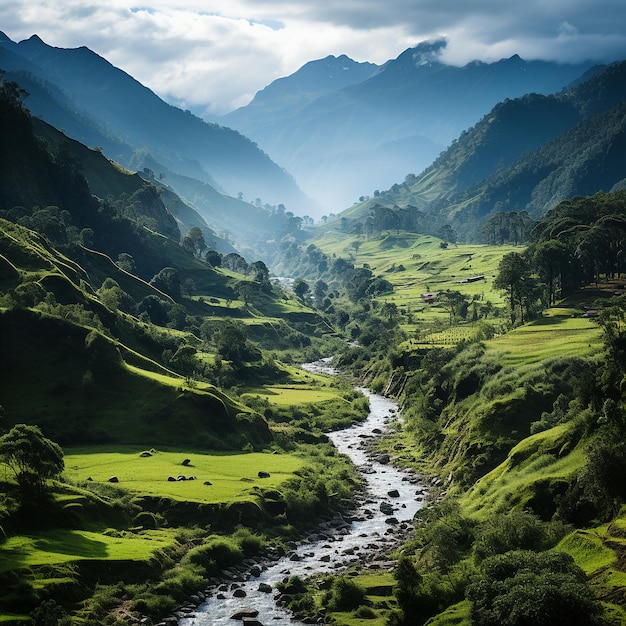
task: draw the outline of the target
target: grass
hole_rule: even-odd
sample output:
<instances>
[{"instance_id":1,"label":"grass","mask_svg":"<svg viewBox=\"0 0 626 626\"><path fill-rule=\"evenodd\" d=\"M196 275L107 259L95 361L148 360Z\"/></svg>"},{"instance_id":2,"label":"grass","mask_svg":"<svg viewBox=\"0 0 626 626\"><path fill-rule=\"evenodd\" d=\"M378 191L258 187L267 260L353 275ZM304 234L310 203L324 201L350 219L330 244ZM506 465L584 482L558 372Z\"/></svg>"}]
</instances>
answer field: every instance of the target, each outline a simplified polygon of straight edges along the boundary
<instances>
[{"instance_id":1,"label":"grass","mask_svg":"<svg viewBox=\"0 0 626 626\"><path fill-rule=\"evenodd\" d=\"M395 607L396 603L392 592L396 582L392 572L380 572L378 573L369 573L351 577L352 581L365 590L367 599L376 617L363 618L354 611L350 612L332 612L332 623L338 626L359 626L365 623L372 626L384 626L387 622L387 615L390 609Z\"/></svg>"},{"instance_id":2,"label":"grass","mask_svg":"<svg viewBox=\"0 0 626 626\"><path fill-rule=\"evenodd\" d=\"M449 607L441 613L428 620L426 626L470 626L470 614L471 604L469 600L465 600Z\"/></svg>"},{"instance_id":3,"label":"grass","mask_svg":"<svg viewBox=\"0 0 626 626\"><path fill-rule=\"evenodd\" d=\"M525 438L511 450L506 460L474 484L459 500L465 515L478 519L485 519L491 515L507 511L517 505L523 505L527 499L535 493L537 484L571 477L585 462L583 449L576 448L570 453L559 456L558 452L567 441L572 424L564 424Z\"/></svg>"},{"instance_id":4,"label":"grass","mask_svg":"<svg viewBox=\"0 0 626 626\"><path fill-rule=\"evenodd\" d=\"M554 308L545 312L542 317L487 342L488 352L494 354L506 366L515 366L537 362L555 356L589 356L597 353L602 349L601 329L592 320L573 316L574 312L568 308Z\"/></svg>"},{"instance_id":5,"label":"grass","mask_svg":"<svg viewBox=\"0 0 626 626\"><path fill-rule=\"evenodd\" d=\"M243 399L247 396L256 396L271 403L283 406L287 406L316 403L334 399L338 397L337 391L328 388L324 388L313 386L306 388L287 385L269 385L259 388L248 388L242 395Z\"/></svg>"},{"instance_id":6,"label":"grass","mask_svg":"<svg viewBox=\"0 0 626 626\"><path fill-rule=\"evenodd\" d=\"M194 502L219 503L250 499L253 486L276 488L304 466L304 461L295 455L287 454L241 453L190 453L182 451L158 451L147 457L140 457L142 450L118 447L114 450L105 448L69 449L65 451L65 475L71 482L84 481L89 477L98 482L106 482L112 476L118 476L119 486L131 492ZM195 476L195 480L167 481L170 476L175 478L180 475ZM270 472L270 478L258 478L258 471ZM186 467L181 462L188 457L192 462ZM212 485L204 485L205 481L209 481Z\"/></svg>"},{"instance_id":7,"label":"grass","mask_svg":"<svg viewBox=\"0 0 626 626\"><path fill-rule=\"evenodd\" d=\"M44 565L55 565L83 560L148 561L156 550L170 545L173 540L171 533L165 532L119 533L115 536L83 530L57 529L10 537L0 546L0 573L15 569Z\"/></svg>"}]
</instances>

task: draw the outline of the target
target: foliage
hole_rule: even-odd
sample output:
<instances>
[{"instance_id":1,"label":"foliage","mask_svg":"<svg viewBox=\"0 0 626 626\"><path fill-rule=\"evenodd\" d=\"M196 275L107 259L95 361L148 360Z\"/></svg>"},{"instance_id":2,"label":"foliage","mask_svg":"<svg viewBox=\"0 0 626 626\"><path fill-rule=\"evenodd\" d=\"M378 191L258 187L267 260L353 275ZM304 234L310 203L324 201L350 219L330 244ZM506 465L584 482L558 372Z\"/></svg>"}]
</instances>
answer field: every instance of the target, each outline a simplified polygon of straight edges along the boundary
<instances>
[{"instance_id":1,"label":"foliage","mask_svg":"<svg viewBox=\"0 0 626 626\"><path fill-rule=\"evenodd\" d=\"M333 579L331 588L325 593L323 601L324 606L331 611L348 611L355 610L365 603L366 599L365 594L365 590L355 582L349 578L344 576L340 576Z\"/></svg>"},{"instance_id":2,"label":"foliage","mask_svg":"<svg viewBox=\"0 0 626 626\"><path fill-rule=\"evenodd\" d=\"M468 598L472 601L471 620L474 626L513 626L531 624L536 626L562 624L589 626L600 623L601 608L587 584L585 575L569 555L561 552L550 552L536 553L528 551L513 551L486 559L482 564L480 573L468 589Z\"/></svg>"},{"instance_id":3,"label":"foliage","mask_svg":"<svg viewBox=\"0 0 626 626\"><path fill-rule=\"evenodd\" d=\"M37 426L19 424L0 437L0 458L12 471L25 499L41 496L45 490L47 480L58 476L64 468L63 452L58 444L45 437Z\"/></svg>"},{"instance_id":4,"label":"foliage","mask_svg":"<svg viewBox=\"0 0 626 626\"><path fill-rule=\"evenodd\" d=\"M504 514L498 514L487 519L477 530L476 539L473 545L474 561L478 564L491 557L515 550L525 550L540 551L554 546L566 532L563 525L556 522L550 523L543 522L534 514L521 510L514 510Z\"/></svg>"}]
</instances>

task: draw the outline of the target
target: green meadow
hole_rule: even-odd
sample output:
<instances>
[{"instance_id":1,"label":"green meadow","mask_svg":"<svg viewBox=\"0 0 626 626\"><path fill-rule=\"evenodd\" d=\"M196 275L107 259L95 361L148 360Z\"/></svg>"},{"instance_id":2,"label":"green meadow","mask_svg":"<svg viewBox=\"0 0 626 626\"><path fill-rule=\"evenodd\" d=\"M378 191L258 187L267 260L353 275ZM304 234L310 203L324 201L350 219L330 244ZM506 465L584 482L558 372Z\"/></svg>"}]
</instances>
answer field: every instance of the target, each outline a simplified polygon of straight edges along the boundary
<instances>
[{"instance_id":1,"label":"green meadow","mask_svg":"<svg viewBox=\"0 0 626 626\"><path fill-rule=\"evenodd\" d=\"M67 449L65 453L65 476L72 482L84 481L89 478L98 482L106 482L114 475L119 481L117 485L133 493L195 502L222 503L250 499L254 487L277 488L304 466L304 461L295 455L287 454L220 452L207 453L176 451L143 451L135 449L116 447L115 450L103 448ZM178 476L195 477L191 480L169 481L168 477L177 478ZM270 473L268 478L258 478L259 471ZM188 459L190 463L183 467L182 462Z\"/></svg>"},{"instance_id":2,"label":"green meadow","mask_svg":"<svg viewBox=\"0 0 626 626\"><path fill-rule=\"evenodd\" d=\"M543 316L488 342L488 352L496 355L502 363L508 366L527 364L556 356L590 356L602 349L601 329L592 319L580 317L580 310L562 307L555 307L544 312Z\"/></svg>"},{"instance_id":3,"label":"green meadow","mask_svg":"<svg viewBox=\"0 0 626 626\"><path fill-rule=\"evenodd\" d=\"M401 327L409 335L420 329L420 342L429 345L449 345L474 336L478 330L472 325L456 326L452 334L435 327L449 324L449 313L435 299L428 301L424 296L448 290L461 292L470 300L475 299L480 306L489 303L500 308L504 303L503 293L493 288L493 283L501 258L512 251L520 252L524 247L511 245L493 246L478 244L451 244L443 248L441 240L436 237L405 232L395 233L389 232L376 240L366 241L361 237L329 230L316 243L326 253L350 258L355 265L369 267L374 274L382 276L393 285L393 293L380 295L380 303L393 302L405 315L401 321ZM355 241L359 247L356 255L354 249ZM434 327L433 333L427 332Z\"/></svg>"},{"instance_id":4,"label":"green meadow","mask_svg":"<svg viewBox=\"0 0 626 626\"><path fill-rule=\"evenodd\" d=\"M156 550L171 545L173 540L171 533L162 531L155 532L143 531L138 535L130 532L109 534L80 530L55 529L50 531L42 531L35 533L9 537L0 547L0 573L16 569L45 565L56 565L84 560L148 561Z\"/></svg>"},{"instance_id":5,"label":"green meadow","mask_svg":"<svg viewBox=\"0 0 626 626\"><path fill-rule=\"evenodd\" d=\"M537 485L569 479L585 464L584 450L577 448L571 452L558 453L566 448L573 425L569 422L525 438L511 450L505 461L478 481L460 497L460 503L465 515L480 520L499 513L505 513L515 507L524 507L529 499L537 493Z\"/></svg>"}]
</instances>

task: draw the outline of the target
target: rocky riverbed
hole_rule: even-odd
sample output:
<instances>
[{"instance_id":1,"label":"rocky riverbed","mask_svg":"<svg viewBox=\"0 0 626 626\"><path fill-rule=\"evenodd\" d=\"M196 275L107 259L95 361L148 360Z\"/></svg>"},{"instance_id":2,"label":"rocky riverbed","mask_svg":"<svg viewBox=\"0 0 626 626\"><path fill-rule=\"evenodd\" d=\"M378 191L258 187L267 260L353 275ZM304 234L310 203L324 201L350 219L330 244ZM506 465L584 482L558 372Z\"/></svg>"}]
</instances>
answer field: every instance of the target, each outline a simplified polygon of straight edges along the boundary
<instances>
[{"instance_id":1,"label":"rocky riverbed","mask_svg":"<svg viewBox=\"0 0 626 626\"><path fill-rule=\"evenodd\" d=\"M236 625L235 618L250 626L268 625L286 626L298 623L283 605L274 585L291 576L305 577L324 572L339 572L358 563L361 568L376 570L392 568L388 554L410 534L413 517L422 504L426 489L417 476L391 465L389 456L375 452L375 440L386 432L398 415L397 405L391 400L362 389L370 400L370 414L364 422L328 435L338 450L348 455L363 475L365 486L357 496L356 508L323 524L301 541L267 551L263 557L247 560L238 566L224 571L221 578L213 580L205 592L198 594L178 610L170 623L178 622L182 626Z\"/></svg>"}]
</instances>

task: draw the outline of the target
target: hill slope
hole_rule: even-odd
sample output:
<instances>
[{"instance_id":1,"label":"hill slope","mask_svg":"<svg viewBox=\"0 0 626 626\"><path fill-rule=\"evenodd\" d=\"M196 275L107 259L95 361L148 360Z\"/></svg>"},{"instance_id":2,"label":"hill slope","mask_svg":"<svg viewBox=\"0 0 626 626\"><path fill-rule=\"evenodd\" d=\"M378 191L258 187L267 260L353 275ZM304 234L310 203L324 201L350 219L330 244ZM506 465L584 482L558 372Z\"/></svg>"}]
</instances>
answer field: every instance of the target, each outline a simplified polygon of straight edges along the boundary
<instances>
[{"instance_id":1,"label":"hill slope","mask_svg":"<svg viewBox=\"0 0 626 626\"><path fill-rule=\"evenodd\" d=\"M516 56L489 64L474 62L460 68L440 63L439 56L445 41L419 44L376 69L356 63L346 57L323 59L306 65L293 75L276 81L259 93L249 105L220 118L253 139L278 162L294 174L308 194L321 199L327 211L333 211L349 205L361 195L389 185L399 177L427 166L450 141L498 102L507 97L517 97L529 92L550 93L557 91L577 78L588 68L588 64L569 66L543 62L527 62ZM326 72L348 76L343 80L319 82L318 75ZM360 72L363 80L355 80Z\"/></svg>"},{"instance_id":2,"label":"hill slope","mask_svg":"<svg viewBox=\"0 0 626 626\"><path fill-rule=\"evenodd\" d=\"M189 113L167 104L140 83L87 48L63 49L49 46L36 36L18 43L13 42L3 33L0 37L0 67L6 70L26 72L51 85L58 102L65 105L66 121L68 104L79 116L91 118L91 123L72 123L75 138L90 144L96 135L95 128L110 139L105 147L107 151L117 148L121 152L107 152L110 157L126 165L130 158L128 147L147 150L166 166L187 176L192 176L232 194L240 192L251 198L259 196L274 203L284 203L296 208L306 209L306 200L292 179L252 142L231 129L205 122ZM34 113L55 124L59 122L59 106L50 106L47 100L39 99L28 103Z\"/></svg>"},{"instance_id":3,"label":"hill slope","mask_svg":"<svg viewBox=\"0 0 626 626\"><path fill-rule=\"evenodd\" d=\"M364 221L375 206L413 206L434 216L442 223L448 222L467 240L480 238L479 228L484 219L500 211L527 211L536 219L563 199L578 194L591 194L602 189L608 191L621 184L625 174L626 146L624 142L623 103L626 99L626 62L614 65L571 88L549 97L533 94L499 103L473 127L464 133L429 167L417 176L408 176L405 181L346 211L341 216Z\"/></svg>"}]
</instances>

